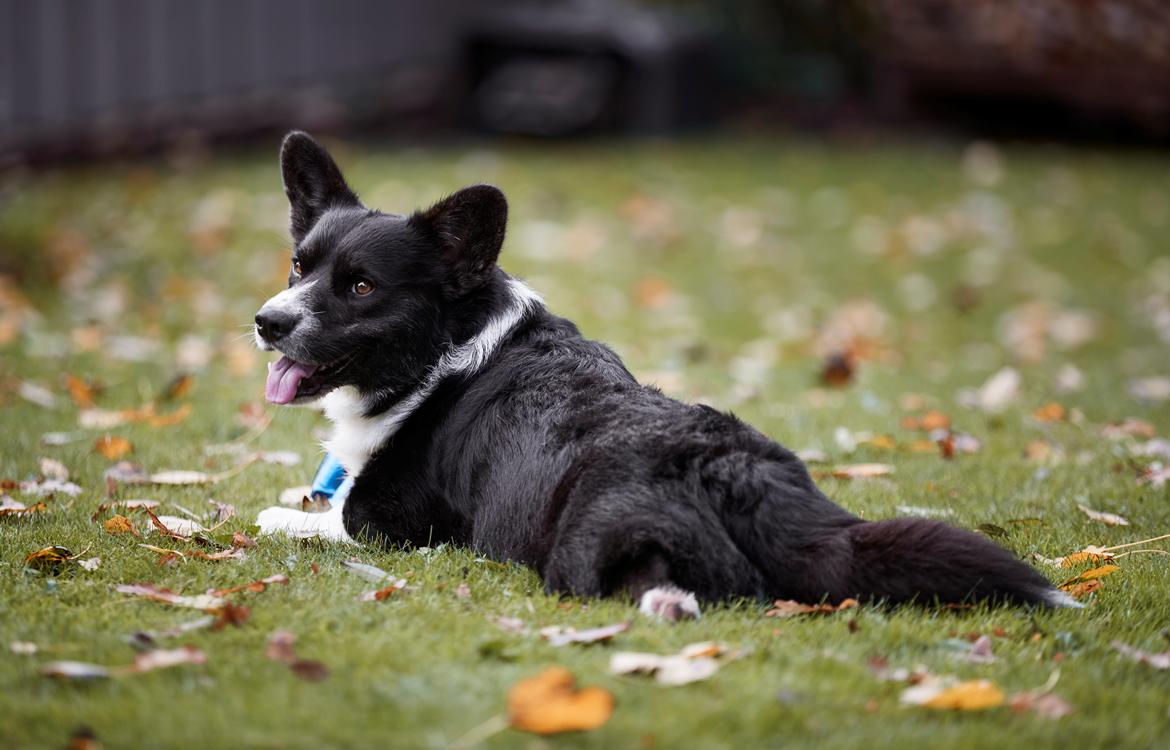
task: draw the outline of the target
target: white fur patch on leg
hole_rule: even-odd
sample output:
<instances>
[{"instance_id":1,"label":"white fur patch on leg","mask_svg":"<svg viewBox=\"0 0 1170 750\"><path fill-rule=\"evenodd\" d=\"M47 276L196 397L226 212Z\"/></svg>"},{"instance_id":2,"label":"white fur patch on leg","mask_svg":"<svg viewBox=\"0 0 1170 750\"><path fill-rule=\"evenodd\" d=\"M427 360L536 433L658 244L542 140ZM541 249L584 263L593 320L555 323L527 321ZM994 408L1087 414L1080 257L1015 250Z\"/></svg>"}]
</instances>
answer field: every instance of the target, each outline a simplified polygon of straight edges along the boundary
<instances>
[{"instance_id":1,"label":"white fur patch on leg","mask_svg":"<svg viewBox=\"0 0 1170 750\"><path fill-rule=\"evenodd\" d=\"M1048 604L1053 607L1060 608L1073 608L1080 609L1085 607L1084 603L1079 602L1067 593L1056 589L1045 592L1044 597Z\"/></svg>"},{"instance_id":2,"label":"white fur patch on leg","mask_svg":"<svg viewBox=\"0 0 1170 750\"><path fill-rule=\"evenodd\" d=\"M349 544L357 544L345 529L342 517L342 505L338 504L326 513L307 513L283 507L269 507L258 515L257 520L261 535L280 534L296 538L304 538L317 537L324 540L341 542Z\"/></svg>"},{"instance_id":3,"label":"white fur patch on leg","mask_svg":"<svg viewBox=\"0 0 1170 750\"><path fill-rule=\"evenodd\" d=\"M655 618L672 622L682 619L699 619L700 613L698 604L694 594L673 586L660 586L648 590L642 595L639 605L639 611Z\"/></svg>"}]
</instances>

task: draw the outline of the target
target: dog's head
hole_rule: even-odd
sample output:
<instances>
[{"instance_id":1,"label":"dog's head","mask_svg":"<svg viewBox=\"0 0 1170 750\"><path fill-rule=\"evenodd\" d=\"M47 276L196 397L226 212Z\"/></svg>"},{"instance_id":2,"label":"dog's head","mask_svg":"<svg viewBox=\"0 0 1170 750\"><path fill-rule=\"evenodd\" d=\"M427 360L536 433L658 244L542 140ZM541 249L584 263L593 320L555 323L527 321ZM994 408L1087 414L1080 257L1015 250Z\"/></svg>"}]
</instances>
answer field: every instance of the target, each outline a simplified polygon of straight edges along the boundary
<instances>
[{"instance_id":1,"label":"dog's head","mask_svg":"<svg viewBox=\"0 0 1170 750\"><path fill-rule=\"evenodd\" d=\"M416 385L445 348L476 316L469 301L491 293L491 281L500 274L495 264L504 236L507 208L503 193L487 184L464 188L428 209L405 216L367 209L348 186L332 157L306 133L292 132L283 141L281 161L284 189L290 203L291 233L294 244L287 289L268 300L254 317L257 346L284 354L270 369L266 385L266 399L279 404L311 401L340 386L353 386L361 393L393 397Z\"/></svg>"}]
</instances>

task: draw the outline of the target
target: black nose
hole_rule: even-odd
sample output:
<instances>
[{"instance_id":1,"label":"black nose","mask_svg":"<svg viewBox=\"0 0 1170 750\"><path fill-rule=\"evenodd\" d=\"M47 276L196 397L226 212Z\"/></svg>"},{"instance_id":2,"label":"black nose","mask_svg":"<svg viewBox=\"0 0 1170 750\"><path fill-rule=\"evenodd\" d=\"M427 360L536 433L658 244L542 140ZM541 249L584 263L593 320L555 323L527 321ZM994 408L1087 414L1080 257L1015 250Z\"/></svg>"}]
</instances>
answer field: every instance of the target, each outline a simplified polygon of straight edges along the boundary
<instances>
[{"instance_id":1,"label":"black nose","mask_svg":"<svg viewBox=\"0 0 1170 750\"><path fill-rule=\"evenodd\" d=\"M278 341L290 333L296 326L299 321L299 317L288 312L276 310L261 311L255 316L255 323L260 336L270 342Z\"/></svg>"}]
</instances>

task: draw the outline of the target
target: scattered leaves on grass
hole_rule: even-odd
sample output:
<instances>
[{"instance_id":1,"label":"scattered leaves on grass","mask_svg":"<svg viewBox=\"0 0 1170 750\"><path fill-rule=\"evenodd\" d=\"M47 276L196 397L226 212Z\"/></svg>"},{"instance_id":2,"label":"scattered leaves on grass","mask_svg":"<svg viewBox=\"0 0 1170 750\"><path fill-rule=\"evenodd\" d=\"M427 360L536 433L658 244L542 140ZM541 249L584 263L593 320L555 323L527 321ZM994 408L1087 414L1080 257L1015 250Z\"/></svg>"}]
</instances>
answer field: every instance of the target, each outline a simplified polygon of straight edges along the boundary
<instances>
[{"instance_id":1,"label":"scattered leaves on grass","mask_svg":"<svg viewBox=\"0 0 1170 750\"><path fill-rule=\"evenodd\" d=\"M296 676L307 681L321 681L327 678L330 670L321 661L300 659L296 655L294 647L296 636L288 631L279 630L272 633L268 640L265 652L268 659L287 665Z\"/></svg>"},{"instance_id":2,"label":"scattered leaves on grass","mask_svg":"<svg viewBox=\"0 0 1170 750\"><path fill-rule=\"evenodd\" d=\"M636 673L653 674L658 684L666 686L676 686L706 679L715 674L724 662L740 658L744 654L723 643L711 642L701 642L686 646L677 654L664 656L655 654L634 652L618 652L611 657L609 668L610 674L623 675Z\"/></svg>"},{"instance_id":3,"label":"scattered leaves on grass","mask_svg":"<svg viewBox=\"0 0 1170 750\"><path fill-rule=\"evenodd\" d=\"M133 444L127 439L121 436L105 435L100 437L95 441L94 448L98 453L111 460L117 460L134 450Z\"/></svg>"},{"instance_id":4,"label":"scattered leaves on grass","mask_svg":"<svg viewBox=\"0 0 1170 750\"><path fill-rule=\"evenodd\" d=\"M124 509L128 512L144 510L150 510L159 506L159 501L144 499L128 499L130 500L116 501L99 504L91 518L91 522L96 522L100 515L109 510L117 508Z\"/></svg>"},{"instance_id":5,"label":"scattered leaves on grass","mask_svg":"<svg viewBox=\"0 0 1170 750\"><path fill-rule=\"evenodd\" d=\"M19 492L39 497L46 497L61 493L72 497L81 494L82 488L73 482L64 482L54 479L45 479L38 482L20 482L19 487Z\"/></svg>"},{"instance_id":6,"label":"scattered leaves on grass","mask_svg":"<svg viewBox=\"0 0 1170 750\"><path fill-rule=\"evenodd\" d=\"M103 526L107 534L114 535L130 534L136 536L140 536L130 519L122 515L115 515L104 522Z\"/></svg>"},{"instance_id":7,"label":"scattered leaves on grass","mask_svg":"<svg viewBox=\"0 0 1170 750\"><path fill-rule=\"evenodd\" d=\"M26 516L47 511L47 505L44 501L35 503L31 506L27 506L15 500L6 494L0 494L0 518L7 517Z\"/></svg>"},{"instance_id":8,"label":"scattered leaves on grass","mask_svg":"<svg viewBox=\"0 0 1170 750\"><path fill-rule=\"evenodd\" d=\"M1081 504L1078 504L1078 509L1091 519L1105 524L1111 526L1127 526L1131 524L1127 519L1119 515L1095 510L1089 508Z\"/></svg>"},{"instance_id":9,"label":"scattered leaves on grass","mask_svg":"<svg viewBox=\"0 0 1170 750\"><path fill-rule=\"evenodd\" d=\"M380 589L363 593L358 597L359 601L383 601L390 598L398 592L407 589L407 583L405 579L394 579L390 584Z\"/></svg>"},{"instance_id":10,"label":"scattered leaves on grass","mask_svg":"<svg viewBox=\"0 0 1170 750\"><path fill-rule=\"evenodd\" d=\"M951 418L946 414L937 410L930 410L919 416L906 415L902 418L900 424L903 429L930 432L937 430L949 430L951 426Z\"/></svg>"},{"instance_id":11,"label":"scattered leaves on grass","mask_svg":"<svg viewBox=\"0 0 1170 750\"><path fill-rule=\"evenodd\" d=\"M1154 425L1147 421L1132 417L1127 417L1120 422L1107 424L1101 428L1101 434L1109 440L1122 440L1130 437L1148 439L1155 438L1156 432Z\"/></svg>"},{"instance_id":12,"label":"scattered leaves on grass","mask_svg":"<svg viewBox=\"0 0 1170 750\"><path fill-rule=\"evenodd\" d=\"M628 621L607 626L583 630L579 631L572 627L550 626L540 629L540 635L554 647L559 647L573 643L584 644L591 644L610 640L615 636L626 631L632 626Z\"/></svg>"},{"instance_id":13,"label":"scattered leaves on grass","mask_svg":"<svg viewBox=\"0 0 1170 750\"><path fill-rule=\"evenodd\" d=\"M1001 706L1005 701L1005 693L991 681L980 679L963 682L949 686L942 680L928 680L904 690L900 697L900 702L907 705L913 705L931 709L965 711L976 711Z\"/></svg>"},{"instance_id":14,"label":"scattered leaves on grass","mask_svg":"<svg viewBox=\"0 0 1170 750\"><path fill-rule=\"evenodd\" d=\"M124 677L187 664L203 664L207 661L204 652L192 646L184 646L174 649L163 650L159 649L146 651L136 655L132 664L120 667L111 667L75 661L60 661L48 663L41 668L41 675L58 679L89 680Z\"/></svg>"},{"instance_id":15,"label":"scattered leaves on grass","mask_svg":"<svg viewBox=\"0 0 1170 750\"><path fill-rule=\"evenodd\" d=\"M160 555L160 565L176 559L199 559L209 561L218 561L234 559L244 559L245 553L241 550L236 548L209 553L197 549L185 551L160 547L148 544L141 544L140 546Z\"/></svg>"},{"instance_id":16,"label":"scattered leaves on grass","mask_svg":"<svg viewBox=\"0 0 1170 750\"><path fill-rule=\"evenodd\" d=\"M1139 663L1145 664L1158 670L1166 670L1170 669L1170 651L1159 653L1152 653L1137 649L1120 641L1115 640L1110 643L1112 648Z\"/></svg>"},{"instance_id":17,"label":"scattered leaves on grass","mask_svg":"<svg viewBox=\"0 0 1170 750\"><path fill-rule=\"evenodd\" d=\"M49 546L41 549L27 555L24 560L25 566L45 572L58 572L81 556L75 555L67 548L62 546Z\"/></svg>"},{"instance_id":18,"label":"scattered leaves on grass","mask_svg":"<svg viewBox=\"0 0 1170 750\"><path fill-rule=\"evenodd\" d=\"M792 600L777 600L773 603L772 608L765 612L765 617L792 617L802 615L825 615L858 607L858 600L849 597L836 605L824 603L814 605L802 603Z\"/></svg>"},{"instance_id":19,"label":"scattered leaves on grass","mask_svg":"<svg viewBox=\"0 0 1170 750\"><path fill-rule=\"evenodd\" d=\"M1009 705L1013 712L1020 713L1032 712L1043 718L1056 720L1073 713L1074 709L1068 702L1051 692L1025 691L1012 696Z\"/></svg>"},{"instance_id":20,"label":"scattered leaves on grass","mask_svg":"<svg viewBox=\"0 0 1170 750\"><path fill-rule=\"evenodd\" d=\"M204 595L190 596L179 595L169 589L157 587L149 582L140 584L118 585L115 590L126 595L144 598L171 606L190 608L214 613L226 604L226 600L221 598L222 592L210 592Z\"/></svg>"},{"instance_id":21,"label":"scattered leaves on grass","mask_svg":"<svg viewBox=\"0 0 1170 750\"><path fill-rule=\"evenodd\" d=\"M562 667L554 666L515 684L508 693L507 710L509 724L515 729L542 735L595 729L605 724L611 716L614 708L614 699L608 691L595 686L578 689L572 674Z\"/></svg>"},{"instance_id":22,"label":"scattered leaves on grass","mask_svg":"<svg viewBox=\"0 0 1170 750\"><path fill-rule=\"evenodd\" d=\"M279 584L284 585L289 585L289 578L285 573L277 574L255 581L227 588L210 590L208 594L212 596L219 597L225 596L242 591L257 593L263 592L271 585Z\"/></svg>"}]
</instances>

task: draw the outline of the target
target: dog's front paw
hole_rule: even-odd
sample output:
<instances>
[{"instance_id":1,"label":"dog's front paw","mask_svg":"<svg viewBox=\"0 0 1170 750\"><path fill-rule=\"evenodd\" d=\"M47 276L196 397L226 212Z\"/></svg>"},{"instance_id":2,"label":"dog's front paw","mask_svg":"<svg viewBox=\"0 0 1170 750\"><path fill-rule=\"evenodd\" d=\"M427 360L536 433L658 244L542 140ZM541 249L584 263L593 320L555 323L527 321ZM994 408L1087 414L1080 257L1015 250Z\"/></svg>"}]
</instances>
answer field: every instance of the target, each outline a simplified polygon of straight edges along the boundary
<instances>
[{"instance_id":1,"label":"dog's front paw","mask_svg":"<svg viewBox=\"0 0 1170 750\"><path fill-rule=\"evenodd\" d=\"M639 605L639 611L658 619L673 622L685 619L699 619L700 611L694 594L672 586L660 586L648 590L642 595Z\"/></svg>"},{"instance_id":2,"label":"dog's front paw","mask_svg":"<svg viewBox=\"0 0 1170 750\"><path fill-rule=\"evenodd\" d=\"M270 507L258 514L257 521L262 535L281 534L296 538L316 537L323 540L336 541L352 544L356 543L345 529L340 504L327 513L309 513L281 507Z\"/></svg>"}]
</instances>

